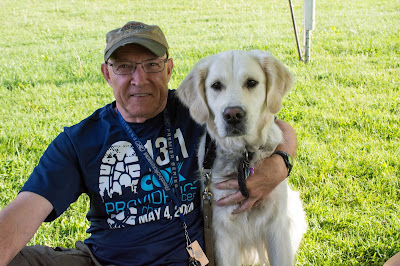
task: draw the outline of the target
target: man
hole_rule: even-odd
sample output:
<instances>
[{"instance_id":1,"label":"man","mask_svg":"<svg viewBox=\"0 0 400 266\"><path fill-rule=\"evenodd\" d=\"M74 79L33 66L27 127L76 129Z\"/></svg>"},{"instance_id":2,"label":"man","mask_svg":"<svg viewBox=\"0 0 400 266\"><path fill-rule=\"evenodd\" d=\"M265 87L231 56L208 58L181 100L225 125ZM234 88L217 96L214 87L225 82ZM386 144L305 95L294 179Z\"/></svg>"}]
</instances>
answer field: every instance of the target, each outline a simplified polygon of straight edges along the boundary
<instances>
[{"instance_id":1,"label":"man","mask_svg":"<svg viewBox=\"0 0 400 266\"><path fill-rule=\"evenodd\" d=\"M158 26L152 26L137 22L129 22L121 28L109 32L106 37L107 45L101 70L106 80L113 90L115 101L95 111L91 116L74 126L67 128L51 143L16 199L0 212L0 265L5 265L14 258L11 265L91 265L184 265L188 262L187 242L197 241L204 248L200 202L199 182L196 175L197 167L196 146L203 129L190 118L188 110L177 100L174 91L167 90L173 67L173 60L169 57L167 40ZM92 201L87 217L91 224L88 231L91 235L84 243L76 242L76 249L67 249L43 247L25 247L43 221L52 221L83 193L87 193ZM271 190L288 175L288 170L281 156L274 155L257 165L254 173L246 181L250 196L247 200L239 192L221 200L217 204L226 205L244 201L236 212L245 211L265 198ZM291 126L277 119L278 124L284 132L286 143L277 148L293 155L296 148L296 136ZM238 188L237 180L217 185L219 189Z\"/></svg>"}]
</instances>

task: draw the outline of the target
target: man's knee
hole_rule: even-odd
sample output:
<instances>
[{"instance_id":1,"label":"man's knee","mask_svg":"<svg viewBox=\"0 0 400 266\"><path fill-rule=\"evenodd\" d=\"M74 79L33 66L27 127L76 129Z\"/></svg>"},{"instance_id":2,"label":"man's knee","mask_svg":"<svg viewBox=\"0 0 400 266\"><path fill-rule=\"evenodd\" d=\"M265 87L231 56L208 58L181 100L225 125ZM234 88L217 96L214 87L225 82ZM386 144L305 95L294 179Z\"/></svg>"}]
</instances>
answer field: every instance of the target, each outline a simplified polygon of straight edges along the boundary
<instances>
[{"instance_id":1,"label":"man's knee","mask_svg":"<svg viewBox=\"0 0 400 266\"><path fill-rule=\"evenodd\" d=\"M52 248L45 246L40 246L27 246L20 251L16 256L10 263L9 266L25 266L58 265L62 266L73 265L81 266L88 265L92 265L92 261L89 254L81 250L72 249L64 248L56 247L58 248Z\"/></svg>"}]
</instances>

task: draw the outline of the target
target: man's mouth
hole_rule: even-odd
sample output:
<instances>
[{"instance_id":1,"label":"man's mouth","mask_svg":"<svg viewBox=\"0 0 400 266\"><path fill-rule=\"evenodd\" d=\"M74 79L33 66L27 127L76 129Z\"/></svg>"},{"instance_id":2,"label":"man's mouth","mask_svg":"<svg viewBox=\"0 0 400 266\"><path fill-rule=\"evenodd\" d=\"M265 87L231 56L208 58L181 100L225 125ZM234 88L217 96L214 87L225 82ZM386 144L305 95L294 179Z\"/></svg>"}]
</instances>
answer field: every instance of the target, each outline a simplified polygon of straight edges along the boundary
<instances>
[{"instance_id":1,"label":"man's mouth","mask_svg":"<svg viewBox=\"0 0 400 266\"><path fill-rule=\"evenodd\" d=\"M140 94L134 94L131 96L138 97L143 97L148 96L151 94L142 93Z\"/></svg>"}]
</instances>

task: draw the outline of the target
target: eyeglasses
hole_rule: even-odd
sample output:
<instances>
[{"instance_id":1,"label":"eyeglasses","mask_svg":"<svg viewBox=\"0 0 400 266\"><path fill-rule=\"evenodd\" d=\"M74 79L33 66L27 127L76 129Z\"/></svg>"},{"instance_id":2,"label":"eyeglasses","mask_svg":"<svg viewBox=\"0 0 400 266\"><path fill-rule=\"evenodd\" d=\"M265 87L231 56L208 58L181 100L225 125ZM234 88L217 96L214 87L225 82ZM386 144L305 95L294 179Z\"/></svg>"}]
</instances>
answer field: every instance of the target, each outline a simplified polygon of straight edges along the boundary
<instances>
[{"instance_id":1,"label":"eyeglasses","mask_svg":"<svg viewBox=\"0 0 400 266\"><path fill-rule=\"evenodd\" d=\"M165 59L151 59L140 62L123 61L110 63L111 62L106 62L108 65L112 67L114 73L118 75L128 75L134 73L136 69L138 64L141 64L143 70L148 73L157 73L163 71L165 67L165 63L168 61L168 57Z\"/></svg>"}]
</instances>

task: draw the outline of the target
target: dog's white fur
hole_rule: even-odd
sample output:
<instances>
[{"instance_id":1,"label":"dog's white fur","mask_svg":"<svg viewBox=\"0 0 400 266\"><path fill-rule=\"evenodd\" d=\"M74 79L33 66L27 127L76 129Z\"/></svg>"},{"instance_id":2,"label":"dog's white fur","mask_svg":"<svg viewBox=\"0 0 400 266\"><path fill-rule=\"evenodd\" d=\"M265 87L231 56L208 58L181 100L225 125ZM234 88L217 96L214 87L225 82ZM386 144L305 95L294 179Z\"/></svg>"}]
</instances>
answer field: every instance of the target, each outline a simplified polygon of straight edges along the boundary
<instances>
[{"instance_id":1,"label":"dog's white fur","mask_svg":"<svg viewBox=\"0 0 400 266\"><path fill-rule=\"evenodd\" d=\"M256 153L250 165L254 165L260 160L271 155L279 143L283 141L282 132L274 122L274 115L281 109L283 97L289 90L293 82L293 78L289 71L275 58L270 53L256 50L248 52L235 50L223 52L203 59L197 63L190 73L178 88L178 94L182 102L189 107L190 113L194 120L200 124L206 124L209 134L217 142L217 156L212 169L212 181L211 188L214 198L214 202L235 192L231 190L219 190L215 188L215 184L237 176L237 165L244 150ZM307 228L304 211L298 193L291 190L285 180L274 189L263 203L242 214L232 215L232 211L239 206L235 205L220 207L213 204L213 226L215 241L215 253L218 265L230 266L235 265L260 263L280 266L293 264L296 251ZM238 130L231 130L238 125L229 125L223 118L224 110L231 107L238 107L245 111L245 116ZM201 167L204 154L199 154L199 166ZM205 144L203 138L201 146ZM203 147L198 150L203 152Z\"/></svg>"}]
</instances>

